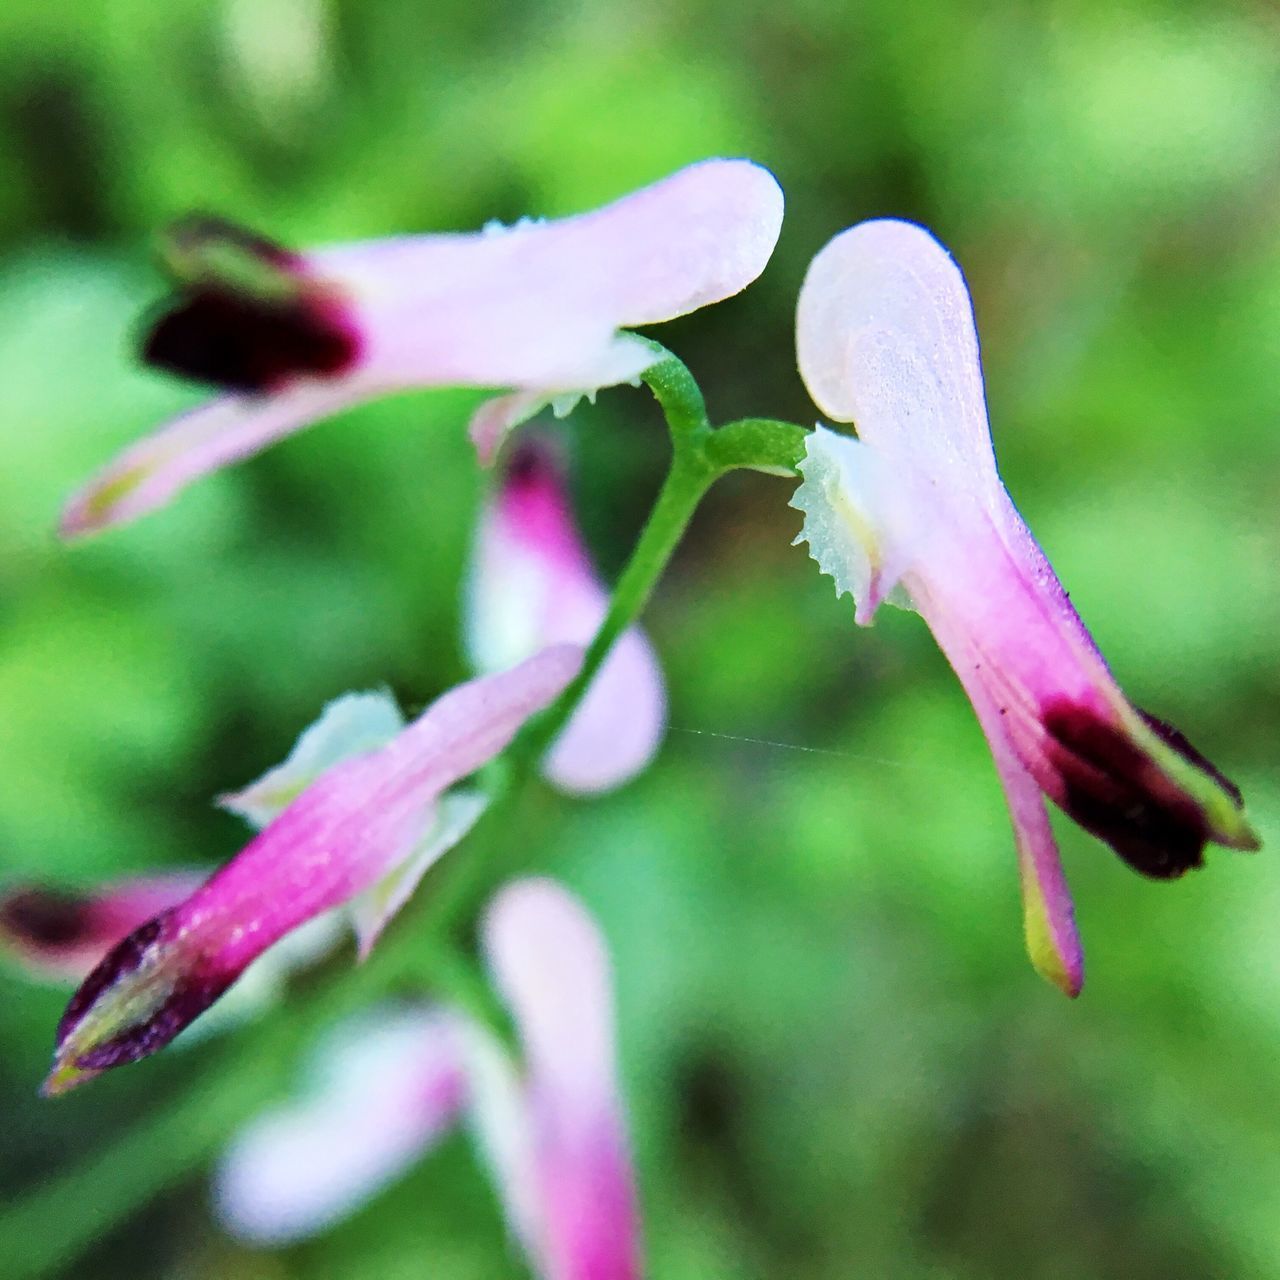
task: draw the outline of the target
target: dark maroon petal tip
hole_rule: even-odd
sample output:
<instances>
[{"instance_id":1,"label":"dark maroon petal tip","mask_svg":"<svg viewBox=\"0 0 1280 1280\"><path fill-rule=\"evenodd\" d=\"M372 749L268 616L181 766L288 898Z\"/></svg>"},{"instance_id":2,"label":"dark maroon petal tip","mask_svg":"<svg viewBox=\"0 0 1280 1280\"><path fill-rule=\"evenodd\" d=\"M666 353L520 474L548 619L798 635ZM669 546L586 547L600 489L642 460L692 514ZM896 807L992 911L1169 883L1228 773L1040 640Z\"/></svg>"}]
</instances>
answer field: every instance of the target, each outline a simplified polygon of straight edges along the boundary
<instances>
[{"instance_id":1,"label":"dark maroon petal tip","mask_svg":"<svg viewBox=\"0 0 1280 1280\"><path fill-rule=\"evenodd\" d=\"M187 955L174 935L172 910L155 917L117 944L91 973L72 998L57 1028L54 1077L69 1077L74 1084L83 1072L89 1075L148 1056L163 1047L222 995L237 975L206 968Z\"/></svg>"},{"instance_id":2,"label":"dark maroon petal tip","mask_svg":"<svg viewBox=\"0 0 1280 1280\"><path fill-rule=\"evenodd\" d=\"M77 1068L96 1072L138 1061L162 1049L221 997L231 984L232 979L222 976L202 978L191 974L176 983L167 999L145 1022L76 1055L74 1061Z\"/></svg>"},{"instance_id":3,"label":"dark maroon petal tip","mask_svg":"<svg viewBox=\"0 0 1280 1280\"><path fill-rule=\"evenodd\" d=\"M32 886L12 890L0 899L0 935L39 949L59 949L75 946L90 930L92 901L83 896Z\"/></svg>"},{"instance_id":4,"label":"dark maroon petal tip","mask_svg":"<svg viewBox=\"0 0 1280 1280\"><path fill-rule=\"evenodd\" d=\"M1043 722L1050 739L1050 763L1061 778L1062 794L1054 799L1077 823L1110 845L1135 871L1156 879L1174 879L1203 864L1203 848L1211 833L1203 806L1168 778L1146 751L1120 726L1088 708L1060 701L1045 708ZM1174 729L1144 714L1144 719L1160 738L1239 800L1239 791Z\"/></svg>"},{"instance_id":5,"label":"dark maroon petal tip","mask_svg":"<svg viewBox=\"0 0 1280 1280\"><path fill-rule=\"evenodd\" d=\"M296 376L333 377L348 371L358 358L360 344L356 330L334 289L307 276L303 259L269 240L217 219L195 218L175 227L166 244L166 259L179 287L178 297L149 326L142 343L142 359L151 366L239 393L275 392Z\"/></svg>"}]
</instances>

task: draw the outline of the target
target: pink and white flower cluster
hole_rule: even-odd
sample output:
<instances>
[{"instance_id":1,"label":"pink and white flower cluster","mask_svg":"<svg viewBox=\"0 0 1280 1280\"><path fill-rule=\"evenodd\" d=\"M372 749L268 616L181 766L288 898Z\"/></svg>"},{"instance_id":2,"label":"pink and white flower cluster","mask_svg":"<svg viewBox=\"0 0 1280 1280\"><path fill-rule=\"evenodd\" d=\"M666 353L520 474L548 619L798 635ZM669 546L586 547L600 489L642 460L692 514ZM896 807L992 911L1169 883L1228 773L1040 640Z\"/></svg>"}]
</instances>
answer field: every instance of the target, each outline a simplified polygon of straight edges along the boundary
<instances>
[{"instance_id":1,"label":"pink and white flower cluster","mask_svg":"<svg viewBox=\"0 0 1280 1280\"><path fill-rule=\"evenodd\" d=\"M498 390L470 423L482 460L500 467L480 516L465 594L467 652L476 674L407 723L387 693L350 694L331 703L283 764L221 802L258 829L243 851L209 877L151 876L76 897L26 885L0 899L0 936L36 971L82 980L59 1026L51 1094L161 1049L250 973L295 963L281 947L318 922L347 922L363 955L441 857L463 840L493 799L484 769L570 690L577 700L540 764L547 780L569 794L595 793L627 782L655 756L667 719L661 667L643 633L625 629L583 690L576 683L610 602L575 525L560 453L543 437L504 444L508 431L537 412L643 376L665 353L628 329L670 319L740 292L764 270L780 231L783 197L771 174L744 160L706 160L588 215L469 234L425 235L297 253L217 221L184 223L169 243L175 295L146 338L148 362L219 387L218 397L129 448L69 503L62 529L77 536L143 516L202 476L361 400L410 387L465 385ZM1170 879L1201 863L1205 843L1256 848L1238 791L1180 733L1127 701L999 478L989 430L972 304L959 268L928 231L907 222L874 221L843 231L814 258L800 295L795 334L800 372L823 414L858 434L821 427L809 434L793 504L805 515L801 538L866 625L884 600L919 612L954 668L987 735L1014 822L1030 955L1039 970L1072 996L1083 983L1082 947L1044 803L1047 797L1144 875ZM605 943L583 907L551 882L532 879L502 889L483 917L483 956L519 1036L516 1058L468 1014L438 1005L382 1011L322 1047L317 1077L295 1104L262 1117L231 1145L219 1178L221 1212L242 1235L276 1241L319 1229L419 1155L461 1116L470 1118L517 1240L546 1280L623 1280L640 1274L636 1209L617 1081Z\"/></svg>"}]
</instances>

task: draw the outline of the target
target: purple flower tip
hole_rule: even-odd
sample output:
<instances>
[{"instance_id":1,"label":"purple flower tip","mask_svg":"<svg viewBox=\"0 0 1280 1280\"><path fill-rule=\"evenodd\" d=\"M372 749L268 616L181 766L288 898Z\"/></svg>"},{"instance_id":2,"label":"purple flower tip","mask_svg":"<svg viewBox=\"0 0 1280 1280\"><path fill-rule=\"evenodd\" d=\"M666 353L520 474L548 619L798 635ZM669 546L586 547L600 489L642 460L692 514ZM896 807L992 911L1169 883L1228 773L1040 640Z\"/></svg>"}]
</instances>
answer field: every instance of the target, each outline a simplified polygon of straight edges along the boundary
<instances>
[{"instance_id":1,"label":"purple flower tip","mask_svg":"<svg viewBox=\"0 0 1280 1280\"><path fill-rule=\"evenodd\" d=\"M1090 708L1063 700L1050 703L1043 711L1049 764L1061 777L1060 807L1084 828L1107 843L1132 869L1154 879L1174 879L1203 864L1203 846L1216 836L1204 800L1170 776L1140 737L1115 717L1100 715ZM1139 710L1141 724L1239 807L1243 803L1239 789L1190 744L1181 731Z\"/></svg>"},{"instance_id":2,"label":"purple flower tip","mask_svg":"<svg viewBox=\"0 0 1280 1280\"><path fill-rule=\"evenodd\" d=\"M360 344L354 326L347 320L334 289L308 277L301 259L273 242L220 220L198 219L182 223L171 233L166 256L178 283L178 297L150 327L142 343L142 359L152 366L232 391L262 393L280 390L295 376L335 377L349 370L357 361Z\"/></svg>"},{"instance_id":3,"label":"purple flower tip","mask_svg":"<svg viewBox=\"0 0 1280 1280\"><path fill-rule=\"evenodd\" d=\"M42 1091L47 1095L61 1094L112 1067L139 1060L167 1044L225 991L236 976L206 966L188 956L174 925L174 913L168 910L142 925L113 948L74 995L58 1025L53 1067Z\"/></svg>"}]
</instances>

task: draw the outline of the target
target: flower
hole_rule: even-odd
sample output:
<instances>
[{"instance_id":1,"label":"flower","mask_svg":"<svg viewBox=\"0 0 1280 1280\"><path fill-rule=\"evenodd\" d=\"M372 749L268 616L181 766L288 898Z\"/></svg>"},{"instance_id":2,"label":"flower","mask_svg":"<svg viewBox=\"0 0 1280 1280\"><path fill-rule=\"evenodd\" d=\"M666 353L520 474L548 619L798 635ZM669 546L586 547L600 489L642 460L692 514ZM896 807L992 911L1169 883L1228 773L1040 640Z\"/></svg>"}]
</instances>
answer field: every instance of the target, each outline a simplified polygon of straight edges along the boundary
<instances>
[{"instance_id":1,"label":"flower","mask_svg":"<svg viewBox=\"0 0 1280 1280\"><path fill-rule=\"evenodd\" d=\"M769 172L745 160L716 160L697 163L589 214L486 232L410 236L297 253L220 221L193 219L175 228L167 252L178 295L147 333L142 354L148 363L219 387L227 393L130 447L73 498L62 517L63 534L82 534L135 518L163 504L198 477L256 453L279 438L361 401L403 388L459 385L516 389L481 408L472 430L484 454L492 454L506 428L560 397L634 380L657 358L652 345L619 329L667 320L731 296L754 281L768 261L781 227L782 193Z\"/></svg>"},{"instance_id":2,"label":"flower","mask_svg":"<svg viewBox=\"0 0 1280 1280\"><path fill-rule=\"evenodd\" d=\"M558 460L549 442L528 438L515 449L481 515L467 584L465 641L473 667L482 672L502 670L547 645L560 642L588 644L607 613L608 595L594 572L574 520ZM603 791L629 780L650 762L660 743L666 720L665 686L657 659L644 633L634 627L619 637L543 764L544 774L558 788L574 794Z\"/></svg>"},{"instance_id":3,"label":"flower","mask_svg":"<svg viewBox=\"0 0 1280 1280\"><path fill-rule=\"evenodd\" d=\"M633 1280L641 1274L635 1194L618 1092L608 958L599 930L581 904L551 880L513 882L501 891L483 916L482 939L493 982L514 1017L520 1053L516 1061L490 1032L461 1011L430 1006L375 1010L338 1028L319 1049L301 1097L260 1115L230 1142L216 1173L215 1196L219 1216L234 1234L253 1243L276 1244L313 1235L353 1210L412 1164L466 1113L496 1183L511 1228L542 1280Z\"/></svg>"},{"instance_id":4,"label":"flower","mask_svg":"<svg viewBox=\"0 0 1280 1280\"><path fill-rule=\"evenodd\" d=\"M1199 865L1207 841L1243 850L1259 847L1236 788L1176 730L1128 703L1000 480L991 443L972 307L962 274L946 251L925 229L887 219L861 224L838 235L813 259L796 312L799 369L817 405L833 420L857 424L857 440L820 427L810 439L794 504L805 514L802 535L819 567L855 598L857 622L866 626L883 600L919 611L959 677L989 742L1011 811L1019 855L1028 950L1037 969L1071 996L1081 989L1084 967L1070 899L1042 797L1046 796L1144 875L1167 880Z\"/></svg>"},{"instance_id":5,"label":"flower","mask_svg":"<svg viewBox=\"0 0 1280 1280\"><path fill-rule=\"evenodd\" d=\"M286 764L226 803L240 811L268 816L274 803L286 805L250 844L188 897L136 928L107 954L73 996L57 1030L54 1068L44 1088L50 1094L64 1091L109 1068L144 1057L162 1047L219 998L257 957L299 926L335 908L351 904L364 949L434 861L464 834L481 807L471 794L450 789L501 752L527 718L548 706L568 686L581 665L582 649L563 644L545 650L509 672L477 679L449 691L384 745L328 764L335 754L322 731L302 741ZM367 730L380 713L367 706L331 711L330 730L343 715ZM326 765L317 778L292 799L309 764Z\"/></svg>"}]
</instances>

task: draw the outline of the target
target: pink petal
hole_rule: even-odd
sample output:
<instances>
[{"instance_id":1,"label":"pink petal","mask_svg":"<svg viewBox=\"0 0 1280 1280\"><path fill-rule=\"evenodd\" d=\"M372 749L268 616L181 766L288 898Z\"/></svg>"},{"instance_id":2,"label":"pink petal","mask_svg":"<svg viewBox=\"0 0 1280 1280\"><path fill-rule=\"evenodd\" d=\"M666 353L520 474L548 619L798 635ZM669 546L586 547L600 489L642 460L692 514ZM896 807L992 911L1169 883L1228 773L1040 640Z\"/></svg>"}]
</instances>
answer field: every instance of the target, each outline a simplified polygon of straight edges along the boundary
<instances>
[{"instance_id":1,"label":"pink petal","mask_svg":"<svg viewBox=\"0 0 1280 1280\"><path fill-rule=\"evenodd\" d=\"M606 615L609 598L592 567L573 518L559 464L548 444L530 439L516 450L490 503L482 513L468 585L466 639L471 661L481 671L501 670L549 643L589 643ZM667 723L663 676L651 646L638 627L620 638L543 765L548 779L563 790L577 795L605 790L628 781L652 761Z\"/></svg>"},{"instance_id":2,"label":"pink petal","mask_svg":"<svg viewBox=\"0 0 1280 1280\"><path fill-rule=\"evenodd\" d=\"M1015 833L1023 907L1025 943L1035 970L1070 998L1078 995L1084 983L1084 960L1071 897L1039 784L1028 770L1010 738L1009 716L981 679L981 670L956 651L957 638L938 628L939 643L948 654L975 709L989 745L1006 797Z\"/></svg>"},{"instance_id":3,"label":"pink petal","mask_svg":"<svg viewBox=\"0 0 1280 1280\"><path fill-rule=\"evenodd\" d=\"M466 1095L456 1017L430 1008L373 1010L334 1029L315 1052L309 1080L298 1098L260 1114L235 1136L222 1157L214 1178L217 1215L230 1233L253 1244L282 1244L317 1234L359 1208L414 1163L453 1126Z\"/></svg>"},{"instance_id":4,"label":"pink petal","mask_svg":"<svg viewBox=\"0 0 1280 1280\"><path fill-rule=\"evenodd\" d=\"M1050 823L1039 788L1012 750L1002 745L993 734L989 739L1009 805L1017 847L1024 916L1024 933L1028 954L1037 971L1071 998L1079 995L1084 979L1083 953L1075 921L1073 904Z\"/></svg>"},{"instance_id":5,"label":"pink petal","mask_svg":"<svg viewBox=\"0 0 1280 1280\"><path fill-rule=\"evenodd\" d=\"M603 939L593 921L572 896L551 881L538 879L512 883L496 897L483 922L483 943L495 984L516 1021L526 1069L526 1101L530 1138L530 1187L514 1189L517 1215L533 1213L533 1256L543 1280L633 1280L640 1275L638 1221L634 1188L618 1090L609 963Z\"/></svg>"},{"instance_id":6,"label":"pink petal","mask_svg":"<svg viewBox=\"0 0 1280 1280\"><path fill-rule=\"evenodd\" d=\"M435 822L438 797L503 750L526 719L550 705L580 669L582 651L569 645L546 649L511 672L472 681L445 694L385 747L330 768L235 858L180 905L152 919L118 945L93 972L70 1003L59 1028L54 1070L45 1089L59 1093L98 1072L154 1053L214 1002L258 955L299 925L371 888L416 850Z\"/></svg>"},{"instance_id":7,"label":"pink petal","mask_svg":"<svg viewBox=\"0 0 1280 1280\"><path fill-rule=\"evenodd\" d=\"M617 330L666 321L737 294L755 280L769 260L781 227L784 197L771 173L748 161L712 159L695 164L593 212L559 220L469 234L413 236L338 247L307 255L317 276L337 282L352 301L367 348L368 368L395 381L570 390L602 385L599 370L613 365L613 379L623 381L639 372L631 360L619 361L613 342Z\"/></svg>"},{"instance_id":8,"label":"pink petal","mask_svg":"<svg viewBox=\"0 0 1280 1280\"><path fill-rule=\"evenodd\" d=\"M165 504L197 478L253 455L285 436L377 394L379 389L358 377L329 382L303 380L274 395L225 395L186 413L126 449L71 499L64 511L59 528L64 537L79 536L133 520Z\"/></svg>"},{"instance_id":9,"label":"pink petal","mask_svg":"<svg viewBox=\"0 0 1280 1280\"><path fill-rule=\"evenodd\" d=\"M396 701L388 692L349 693L327 704L319 720L302 733L287 759L242 791L220 797L218 802L259 829L266 826L323 773L336 764L388 744L405 725ZM487 807L488 797L481 792L452 789L440 798L433 819L413 851L378 883L356 897L350 904L351 923L357 935L359 956L363 960L387 923L403 907L429 868L465 836Z\"/></svg>"},{"instance_id":10,"label":"pink petal","mask_svg":"<svg viewBox=\"0 0 1280 1280\"><path fill-rule=\"evenodd\" d=\"M197 873L176 872L126 880L100 886L89 892L71 892L35 884L12 886L0 896L0 948L11 953L35 977L58 982L82 980L117 943L144 922L188 897L204 878Z\"/></svg>"},{"instance_id":11,"label":"pink petal","mask_svg":"<svg viewBox=\"0 0 1280 1280\"><path fill-rule=\"evenodd\" d=\"M365 399L399 388L468 385L551 395L629 382L656 359L644 344L616 331L669 319L740 292L762 272L777 239L782 217L782 193L770 173L744 160L707 160L586 215L491 233L411 236L295 255L230 227L200 224L177 256L183 295L151 335L150 350L168 368L219 381L209 353L235 349L221 382L264 394L230 396L191 413L128 450L72 499L61 524L64 534L81 534L127 520L160 506L199 476L254 453L293 431ZM489 428L476 428L491 444L509 403Z\"/></svg>"},{"instance_id":12,"label":"pink petal","mask_svg":"<svg viewBox=\"0 0 1280 1280\"><path fill-rule=\"evenodd\" d=\"M518 391L491 398L479 406L473 414L469 424L468 433L482 466L491 466L509 433L516 427L534 417L548 405L549 397L544 391Z\"/></svg>"},{"instance_id":13,"label":"pink petal","mask_svg":"<svg viewBox=\"0 0 1280 1280\"><path fill-rule=\"evenodd\" d=\"M487 1027L473 1021L464 1022L462 1040L468 1095L467 1126L497 1190L510 1233L536 1267L539 1258L542 1218L534 1155L534 1138L523 1078L505 1044Z\"/></svg>"}]
</instances>

